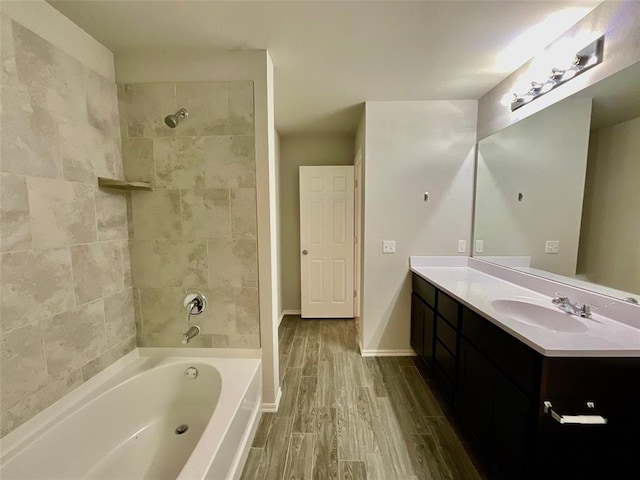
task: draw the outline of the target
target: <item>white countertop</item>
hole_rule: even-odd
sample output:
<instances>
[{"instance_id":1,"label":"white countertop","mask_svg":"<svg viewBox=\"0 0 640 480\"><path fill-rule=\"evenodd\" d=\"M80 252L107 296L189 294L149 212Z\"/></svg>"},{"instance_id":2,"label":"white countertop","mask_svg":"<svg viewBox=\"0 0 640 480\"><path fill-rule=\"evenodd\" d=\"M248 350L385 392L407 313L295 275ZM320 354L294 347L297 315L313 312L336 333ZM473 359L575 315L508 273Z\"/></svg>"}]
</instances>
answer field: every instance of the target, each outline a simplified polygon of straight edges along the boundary
<instances>
[{"instance_id":1,"label":"white countertop","mask_svg":"<svg viewBox=\"0 0 640 480\"><path fill-rule=\"evenodd\" d=\"M426 262L432 264L443 266L419 266L421 262L412 262L412 271L467 306L543 355L550 357L570 356L603 357L640 357L640 329L594 313L591 319L574 317L578 321L583 323L589 328L584 332L560 332L520 322L500 313L493 308L492 302L496 300L521 300L547 307L551 306L551 298L540 293L469 267L462 259L451 263L444 261ZM444 266L448 263L455 266Z\"/></svg>"}]
</instances>

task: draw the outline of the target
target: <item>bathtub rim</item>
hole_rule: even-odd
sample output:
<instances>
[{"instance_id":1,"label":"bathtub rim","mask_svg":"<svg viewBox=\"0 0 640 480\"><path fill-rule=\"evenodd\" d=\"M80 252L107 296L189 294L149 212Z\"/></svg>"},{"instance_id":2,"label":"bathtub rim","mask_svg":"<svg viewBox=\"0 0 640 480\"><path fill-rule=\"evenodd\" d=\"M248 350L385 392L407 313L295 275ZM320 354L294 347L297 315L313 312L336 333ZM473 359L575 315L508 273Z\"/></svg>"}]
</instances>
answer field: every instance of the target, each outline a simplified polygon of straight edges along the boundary
<instances>
[{"instance_id":1,"label":"bathtub rim","mask_svg":"<svg viewBox=\"0 0 640 480\"><path fill-rule=\"evenodd\" d=\"M238 349L184 348L159 348L143 347L134 349L76 388L0 439L0 468L10 461L39 436L52 429L60 418L68 415L69 410L90 397L92 401L116 386L105 387L111 380L119 375L137 360L154 357L188 361L202 359L251 359L258 360L253 375L261 373L261 363L260 350ZM249 385L244 388L244 396ZM95 392L104 388L104 392ZM128 382L137 375L127 379Z\"/></svg>"}]
</instances>

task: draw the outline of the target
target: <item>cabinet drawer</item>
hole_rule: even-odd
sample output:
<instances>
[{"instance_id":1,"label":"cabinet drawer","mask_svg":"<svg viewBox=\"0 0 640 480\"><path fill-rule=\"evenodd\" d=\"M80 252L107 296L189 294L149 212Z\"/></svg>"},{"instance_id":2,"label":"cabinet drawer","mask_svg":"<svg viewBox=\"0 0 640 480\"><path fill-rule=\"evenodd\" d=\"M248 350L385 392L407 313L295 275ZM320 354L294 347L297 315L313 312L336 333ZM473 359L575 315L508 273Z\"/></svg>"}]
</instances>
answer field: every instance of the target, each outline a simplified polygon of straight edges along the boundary
<instances>
[{"instance_id":1,"label":"cabinet drawer","mask_svg":"<svg viewBox=\"0 0 640 480\"><path fill-rule=\"evenodd\" d=\"M451 325L445 320L439 316L437 318L436 336L448 349L448 350L454 354L456 354L457 350L457 333Z\"/></svg>"},{"instance_id":2,"label":"cabinet drawer","mask_svg":"<svg viewBox=\"0 0 640 480\"><path fill-rule=\"evenodd\" d=\"M531 392L538 388L541 365L541 356L519 341L490 322L467 308L463 308L462 319L462 335L482 352L493 364L527 392Z\"/></svg>"},{"instance_id":3,"label":"cabinet drawer","mask_svg":"<svg viewBox=\"0 0 640 480\"><path fill-rule=\"evenodd\" d=\"M413 292L419 296L428 304L433 308L435 308L436 295L436 291L435 287L416 274L414 273L412 277L412 288Z\"/></svg>"},{"instance_id":4,"label":"cabinet drawer","mask_svg":"<svg viewBox=\"0 0 640 480\"><path fill-rule=\"evenodd\" d=\"M455 364L455 358L443 345L440 341L435 341L435 350L434 352L436 363L440 366L451 382L455 381L455 373L456 369Z\"/></svg>"},{"instance_id":5,"label":"cabinet drawer","mask_svg":"<svg viewBox=\"0 0 640 480\"><path fill-rule=\"evenodd\" d=\"M440 291L438 291L437 296L437 313L443 317L457 329L459 326L459 309L460 305L457 301Z\"/></svg>"}]
</instances>

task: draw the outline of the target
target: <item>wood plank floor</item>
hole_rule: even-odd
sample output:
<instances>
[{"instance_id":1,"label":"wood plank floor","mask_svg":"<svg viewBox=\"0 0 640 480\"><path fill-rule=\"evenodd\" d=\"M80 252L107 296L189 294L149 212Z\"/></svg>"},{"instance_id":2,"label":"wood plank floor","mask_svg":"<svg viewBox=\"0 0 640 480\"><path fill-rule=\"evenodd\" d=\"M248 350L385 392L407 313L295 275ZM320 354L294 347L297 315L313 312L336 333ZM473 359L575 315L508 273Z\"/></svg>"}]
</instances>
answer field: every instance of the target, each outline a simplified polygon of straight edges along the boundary
<instances>
[{"instance_id":1,"label":"wood plank floor","mask_svg":"<svg viewBox=\"0 0 640 480\"><path fill-rule=\"evenodd\" d=\"M358 351L354 320L303 320L298 316L286 316L279 328L282 397L278 413L264 413L242 475L242 480L286 480L301 479L334 480L418 480L476 480L481 478L429 388L409 357L361 357Z\"/></svg>"}]
</instances>

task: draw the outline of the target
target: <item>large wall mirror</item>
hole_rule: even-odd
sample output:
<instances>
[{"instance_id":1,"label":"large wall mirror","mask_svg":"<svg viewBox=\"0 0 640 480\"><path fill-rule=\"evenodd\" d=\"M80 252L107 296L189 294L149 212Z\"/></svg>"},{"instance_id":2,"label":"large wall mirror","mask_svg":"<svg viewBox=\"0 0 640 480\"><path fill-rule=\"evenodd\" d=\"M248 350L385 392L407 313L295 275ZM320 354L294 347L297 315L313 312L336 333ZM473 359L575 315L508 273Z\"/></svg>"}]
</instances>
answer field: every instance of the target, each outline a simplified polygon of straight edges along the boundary
<instances>
[{"instance_id":1,"label":"large wall mirror","mask_svg":"<svg viewBox=\"0 0 640 480\"><path fill-rule=\"evenodd\" d=\"M620 298L640 298L640 62L574 95L479 141L478 152L473 256Z\"/></svg>"}]
</instances>

